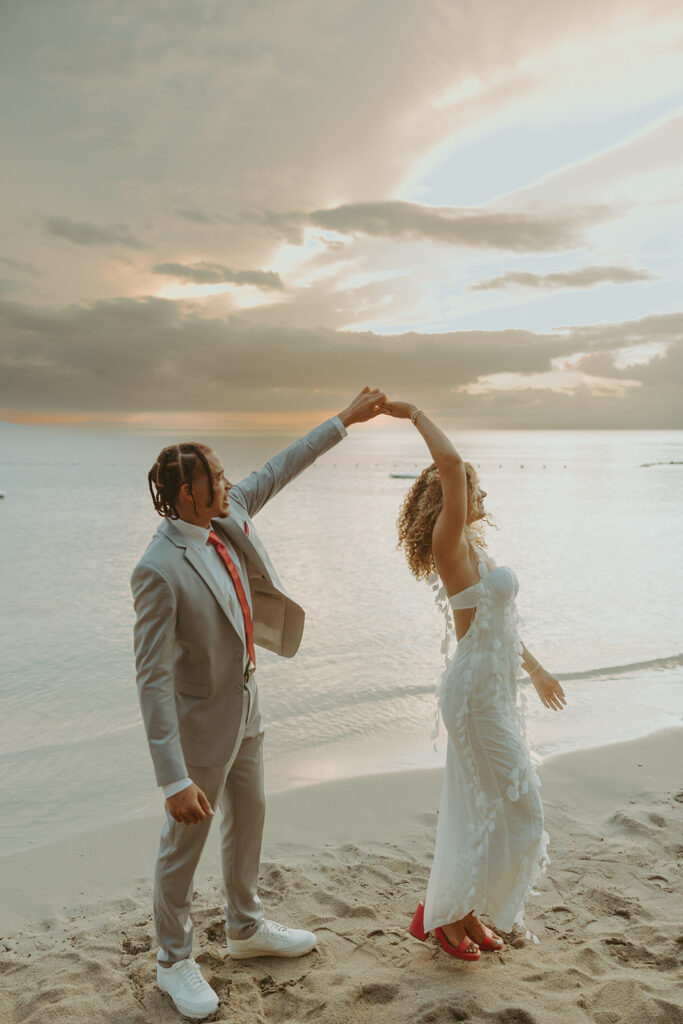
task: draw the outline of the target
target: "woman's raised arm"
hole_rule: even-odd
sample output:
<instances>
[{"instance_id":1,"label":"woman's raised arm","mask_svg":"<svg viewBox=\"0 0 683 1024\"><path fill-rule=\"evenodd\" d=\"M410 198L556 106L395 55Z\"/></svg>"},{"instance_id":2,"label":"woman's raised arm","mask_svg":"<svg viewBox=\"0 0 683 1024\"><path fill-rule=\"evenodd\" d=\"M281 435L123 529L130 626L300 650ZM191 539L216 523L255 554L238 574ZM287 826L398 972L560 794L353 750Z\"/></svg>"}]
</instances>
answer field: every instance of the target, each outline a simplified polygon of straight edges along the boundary
<instances>
[{"instance_id":1,"label":"woman's raised arm","mask_svg":"<svg viewBox=\"0 0 683 1024\"><path fill-rule=\"evenodd\" d=\"M464 461L446 434L418 407L410 403L398 401L386 401L383 408L384 412L397 418L410 419L424 439L435 463L441 482L443 497L443 514L440 518L448 519L450 544L459 541L467 519L467 481Z\"/></svg>"}]
</instances>

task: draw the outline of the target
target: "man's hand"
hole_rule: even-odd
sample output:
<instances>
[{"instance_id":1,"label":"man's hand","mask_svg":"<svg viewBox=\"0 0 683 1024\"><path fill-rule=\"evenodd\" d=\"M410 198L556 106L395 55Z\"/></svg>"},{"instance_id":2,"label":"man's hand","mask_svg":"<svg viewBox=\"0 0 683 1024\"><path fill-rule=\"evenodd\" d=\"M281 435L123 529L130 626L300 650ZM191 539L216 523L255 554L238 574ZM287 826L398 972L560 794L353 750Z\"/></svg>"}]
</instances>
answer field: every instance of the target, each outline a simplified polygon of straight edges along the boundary
<instances>
[{"instance_id":1,"label":"man's hand","mask_svg":"<svg viewBox=\"0 0 683 1024\"><path fill-rule=\"evenodd\" d=\"M564 692L558 680L542 668L537 672L535 671L531 679L542 703L547 707L553 710L562 710L567 703Z\"/></svg>"},{"instance_id":2,"label":"man's hand","mask_svg":"<svg viewBox=\"0 0 683 1024\"><path fill-rule=\"evenodd\" d=\"M169 812L176 822L186 824L193 824L202 822L208 814L212 817L214 813L209 802L204 793L199 787L192 783L191 785L170 797L166 801Z\"/></svg>"},{"instance_id":3,"label":"man's hand","mask_svg":"<svg viewBox=\"0 0 683 1024\"><path fill-rule=\"evenodd\" d=\"M367 385L339 416L345 428L354 423L364 422L375 417L383 412L386 395L378 389L370 389Z\"/></svg>"}]
</instances>

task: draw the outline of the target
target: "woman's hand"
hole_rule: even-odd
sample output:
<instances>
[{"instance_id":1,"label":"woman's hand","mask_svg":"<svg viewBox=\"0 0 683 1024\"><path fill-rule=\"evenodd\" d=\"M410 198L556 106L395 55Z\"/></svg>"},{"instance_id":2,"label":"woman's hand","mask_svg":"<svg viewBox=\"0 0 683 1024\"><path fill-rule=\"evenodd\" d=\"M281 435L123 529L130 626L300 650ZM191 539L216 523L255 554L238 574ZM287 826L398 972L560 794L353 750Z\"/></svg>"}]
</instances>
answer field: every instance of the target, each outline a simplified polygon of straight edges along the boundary
<instances>
[{"instance_id":1,"label":"woman's hand","mask_svg":"<svg viewBox=\"0 0 683 1024\"><path fill-rule=\"evenodd\" d=\"M410 418L412 414L416 411L417 407L410 403L399 401L385 401L381 412L396 418Z\"/></svg>"},{"instance_id":2,"label":"woman's hand","mask_svg":"<svg viewBox=\"0 0 683 1024\"><path fill-rule=\"evenodd\" d=\"M542 703L547 707L553 710L562 710L567 702L562 688L558 680L541 667L538 671L535 671L531 679Z\"/></svg>"}]
</instances>

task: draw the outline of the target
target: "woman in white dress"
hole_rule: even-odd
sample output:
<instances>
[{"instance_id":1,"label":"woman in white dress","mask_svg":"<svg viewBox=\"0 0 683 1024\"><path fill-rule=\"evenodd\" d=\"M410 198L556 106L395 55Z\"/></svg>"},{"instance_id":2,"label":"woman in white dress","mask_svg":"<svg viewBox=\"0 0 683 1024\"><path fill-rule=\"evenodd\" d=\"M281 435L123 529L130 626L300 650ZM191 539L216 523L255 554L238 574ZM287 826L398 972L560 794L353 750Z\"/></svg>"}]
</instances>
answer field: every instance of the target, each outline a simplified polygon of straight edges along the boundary
<instances>
[{"instance_id":1,"label":"woman in white dress","mask_svg":"<svg viewBox=\"0 0 683 1024\"><path fill-rule=\"evenodd\" d=\"M434 461L420 476L407 495L399 519L399 540L415 578L430 580L458 642L454 658L448 659L448 635L442 647L447 659L439 694L441 714L448 733L447 759L437 829L435 853L425 900L417 909L409 932L423 941L432 929L445 952L466 960L478 960L481 951L502 949L504 941L479 919L484 912L501 932L509 932L515 924L524 926L524 904L534 884L549 862L538 778L529 756L516 681L520 666L527 671L544 706L559 711L567 703L560 683L541 666L517 636L515 602L519 582L510 568L496 566L483 549L480 521L486 518L483 501L486 496L471 465L463 461L446 435L420 410L408 403L390 402L384 410L397 418L410 418L426 442Z\"/></svg>"}]
</instances>

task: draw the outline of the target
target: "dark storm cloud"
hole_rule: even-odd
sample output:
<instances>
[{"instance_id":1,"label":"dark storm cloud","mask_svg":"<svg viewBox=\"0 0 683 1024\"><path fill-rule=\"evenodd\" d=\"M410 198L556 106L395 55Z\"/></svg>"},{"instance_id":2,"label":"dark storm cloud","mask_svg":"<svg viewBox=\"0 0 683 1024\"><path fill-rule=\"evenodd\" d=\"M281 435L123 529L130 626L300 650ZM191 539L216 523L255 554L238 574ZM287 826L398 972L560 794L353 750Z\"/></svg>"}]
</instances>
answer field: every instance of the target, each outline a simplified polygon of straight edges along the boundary
<instances>
[{"instance_id":1,"label":"dark storm cloud","mask_svg":"<svg viewBox=\"0 0 683 1024\"><path fill-rule=\"evenodd\" d=\"M83 246L120 245L131 249L140 250L148 248L142 241L133 235L125 224L117 224L105 227L93 224L86 221L77 221L62 217L45 217L45 225L47 233L64 238L77 245Z\"/></svg>"},{"instance_id":2,"label":"dark storm cloud","mask_svg":"<svg viewBox=\"0 0 683 1024\"><path fill-rule=\"evenodd\" d=\"M501 372L532 373L550 370L552 360L579 352L600 352L656 340L672 344L683 336L683 313L545 335L519 330L491 331L462 331L439 335L408 334L388 337L254 324L236 317L226 322L183 310L179 303L152 298L141 300L121 299L59 310L46 310L8 301L0 302L0 407L97 412L136 412L174 409L212 411L254 409L296 411L336 404L367 382L459 416L465 408L495 408L487 397L475 402L457 390L483 376ZM646 389L655 416L658 400L656 386ZM517 400L497 391L501 406ZM646 419L646 401L641 397L641 416ZM557 425L549 413L547 421L536 425ZM637 371L644 378L646 367Z\"/></svg>"},{"instance_id":3,"label":"dark storm cloud","mask_svg":"<svg viewBox=\"0 0 683 1024\"><path fill-rule=\"evenodd\" d=\"M538 289L589 288L604 283L622 284L657 279L650 271L616 266L591 266L568 271L544 274L510 271L501 276L478 282L469 286L467 291L503 290L511 286L519 286Z\"/></svg>"},{"instance_id":4,"label":"dark storm cloud","mask_svg":"<svg viewBox=\"0 0 683 1024\"><path fill-rule=\"evenodd\" d=\"M283 285L279 275L270 271L234 271L220 264L208 261L202 261L188 265L172 262L156 264L152 269L155 274L173 277L178 280L188 281L201 284L232 283L240 285L254 285L261 288L272 289L282 289Z\"/></svg>"}]
</instances>

